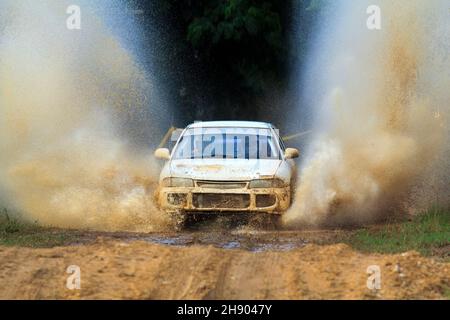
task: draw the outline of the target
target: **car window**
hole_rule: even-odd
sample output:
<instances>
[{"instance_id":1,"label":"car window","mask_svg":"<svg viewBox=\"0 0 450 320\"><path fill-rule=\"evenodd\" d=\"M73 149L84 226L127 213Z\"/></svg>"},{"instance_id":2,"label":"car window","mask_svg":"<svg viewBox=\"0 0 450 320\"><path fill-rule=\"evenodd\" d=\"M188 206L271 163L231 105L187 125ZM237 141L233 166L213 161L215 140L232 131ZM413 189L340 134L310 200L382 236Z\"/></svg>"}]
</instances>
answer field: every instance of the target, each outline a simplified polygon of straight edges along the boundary
<instances>
[{"instance_id":1,"label":"car window","mask_svg":"<svg viewBox=\"0 0 450 320\"><path fill-rule=\"evenodd\" d=\"M272 135L271 131L267 129L241 128L198 128L186 130L177 145L172 158L175 159L239 159L281 159L280 149L278 139Z\"/></svg>"}]
</instances>

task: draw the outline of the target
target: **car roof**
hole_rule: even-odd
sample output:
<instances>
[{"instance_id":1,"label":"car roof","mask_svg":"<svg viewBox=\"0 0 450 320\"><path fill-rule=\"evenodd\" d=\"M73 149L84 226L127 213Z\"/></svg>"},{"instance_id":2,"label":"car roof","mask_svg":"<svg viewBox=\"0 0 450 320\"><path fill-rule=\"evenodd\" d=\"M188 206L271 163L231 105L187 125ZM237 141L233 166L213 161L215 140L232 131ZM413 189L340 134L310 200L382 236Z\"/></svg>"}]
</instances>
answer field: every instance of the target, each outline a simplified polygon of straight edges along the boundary
<instances>
[{"instance_id":1,"label":"car roof","mask_svg":"<svg viewBox=\"0 0 450 320\"><path fill-rule=\"evenodd\" d=\"M272 124L264 122L250 121L206 121L204 122L196 122L194 123L189 125L188 128L194 128L207 127L216 128L221 127L244 128L271 128L275 127Z\"/></svg>"}]
</instances>

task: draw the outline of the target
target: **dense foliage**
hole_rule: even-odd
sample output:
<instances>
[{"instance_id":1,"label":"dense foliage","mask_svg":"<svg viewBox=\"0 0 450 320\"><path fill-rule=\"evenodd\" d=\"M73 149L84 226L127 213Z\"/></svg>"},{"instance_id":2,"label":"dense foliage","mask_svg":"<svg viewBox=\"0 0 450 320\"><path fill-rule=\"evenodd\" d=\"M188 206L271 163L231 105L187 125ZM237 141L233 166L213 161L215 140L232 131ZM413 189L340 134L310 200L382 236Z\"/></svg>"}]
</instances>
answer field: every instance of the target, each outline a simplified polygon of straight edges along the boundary
<instances>
[{"instance_id":1,"label":"dense foliage","mask_svg":"<svg viewBox=\"0 0 450 320\"><path fill-rule=\"evenodd\" d=\"M273 77L282 56L283 45L282 36L282 30L279 11L270 1L261 2L249 0L232 0L228 1L216 0L214 1L205 1L202 14L194 19L189 25L187 39L198 52L205 61L213 61L213 70L223 75L229 74L232 81L237 81L244 87L254 92L259 92L264 89L266 80Z\"/></svg>"},{"instance_id":2,"label":"dense foliage","mask_svg":"<svg viewBox=\"0 0 450 320\"><path fill-rule=\"evenodd\" d=\"M153 39L151 45L157 45L162 51L158 56L155 68L162 82L170 85L167 93L168 97L182 116L174 116L176 122L186 122L198 119L256 119L266 106L261 101L273 94L274 90L287 90L290 79L290 74L303 60L317 16L321 9L323 0L292 0L288 1L266 0L189 0L185 1L163 0L148 2L135 0L136 7L144 8L146 29Z\"/></svg>"}]
</instances>

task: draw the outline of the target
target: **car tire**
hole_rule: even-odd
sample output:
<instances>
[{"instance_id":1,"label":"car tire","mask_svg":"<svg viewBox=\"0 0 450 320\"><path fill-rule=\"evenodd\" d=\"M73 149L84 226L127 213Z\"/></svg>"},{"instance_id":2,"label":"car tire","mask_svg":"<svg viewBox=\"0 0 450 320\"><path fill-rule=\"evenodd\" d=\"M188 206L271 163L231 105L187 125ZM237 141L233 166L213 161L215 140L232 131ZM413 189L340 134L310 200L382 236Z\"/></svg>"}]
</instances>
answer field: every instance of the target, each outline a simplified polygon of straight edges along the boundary
<instances>
[{"instance_id":1,"label":"car tire","mask_svg":"<svg viewBox=\"0 0 450 320\"><path fill-rule=\"evenodd\" d=\"M180 211L176 211L178 212L171 212L169 213L171 226L176 232L182 231L185 226L186 222L186 214Z\"/></svg>"},{"instance_id":2,"label":"car tire","mask_svg":"<svg viewBox=\"0 0 450 320\"><path fill-rule=\"evenodd\" d=\"M282 216L279 214L273 214L259 213L261 214L257 214L250 218L249 223L250 225L267 230L275 230L280 229L282 225L282 221L281 220Z\"/></svg>"}]
</instances>

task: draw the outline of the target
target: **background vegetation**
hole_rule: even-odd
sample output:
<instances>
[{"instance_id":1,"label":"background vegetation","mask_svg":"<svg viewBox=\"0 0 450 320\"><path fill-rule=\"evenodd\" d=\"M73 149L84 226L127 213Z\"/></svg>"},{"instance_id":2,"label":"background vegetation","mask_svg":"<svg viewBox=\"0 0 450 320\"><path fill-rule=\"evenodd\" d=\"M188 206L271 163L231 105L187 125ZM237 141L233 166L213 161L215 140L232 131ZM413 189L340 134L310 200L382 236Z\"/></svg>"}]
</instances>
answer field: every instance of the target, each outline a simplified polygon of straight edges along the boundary
<instances>
[{"instance_id":1,"label":"background vegetation","mask_svg":"<svg viewBox=\"0 0 450 320\"><path fill-rule=\"evenodd\" d=\"M149 47L156 47L159 52L158 56L147 56L145 60L161 83L168 84L163 89L166 99L177 113L173 115L173 124L181 126L193 120L234 119L268 120L273 118L274 108L282 107L286 111L286 101L274 102L274 94L282 100L288 95L292 76L301 65L304 59L311 39L314 33L315 24L324 6L323 0L291 0L287 1L267 0L189 0L185 1L167 0L146 1L136 0L132 4L143 12L139 19L145 30L144 43Z\"/></svg>"},{"instance_id":2,"label":"background vegetation","mask_svg":"<svg viewBox=\"0 0 450 320\"><path fill-rule=\"evenodd\" d=\"M409 222L401 223L388 224L379 229L363 229L356 232L350 239L349 244L359 250L368 252L391 253L397 253L411 250L415 250L425 255L442 255L446 260L450 259L449 251L450 243L450 211L437 208L432 208L418 216Z\"/></svg>"}]
</instances>

